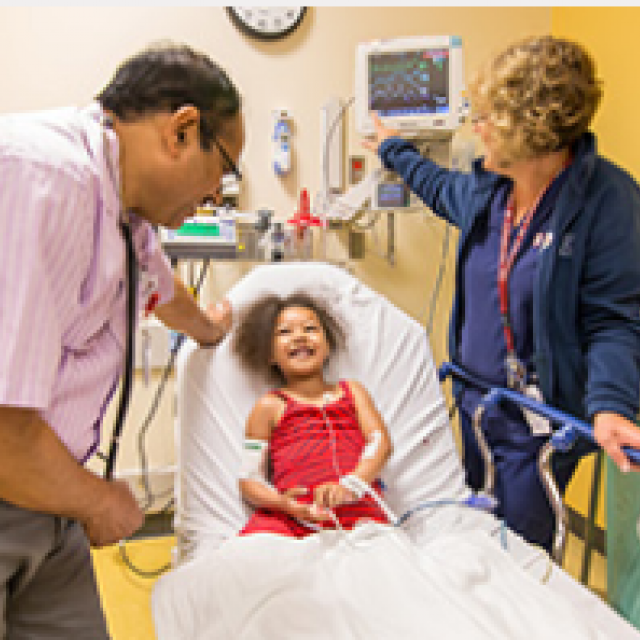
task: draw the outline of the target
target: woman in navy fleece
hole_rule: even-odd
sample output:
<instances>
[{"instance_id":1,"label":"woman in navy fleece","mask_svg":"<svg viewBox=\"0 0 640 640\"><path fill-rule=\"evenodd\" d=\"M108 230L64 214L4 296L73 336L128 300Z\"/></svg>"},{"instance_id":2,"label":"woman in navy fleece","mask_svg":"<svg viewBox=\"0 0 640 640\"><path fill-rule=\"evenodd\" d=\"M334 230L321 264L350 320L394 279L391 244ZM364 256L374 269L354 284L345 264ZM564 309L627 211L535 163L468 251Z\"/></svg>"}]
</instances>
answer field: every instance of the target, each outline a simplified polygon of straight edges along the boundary
<instances>
[{"instance_id":1,"label":"woman in navy fleece","mask_svg":"<svg viewBox=\"0 0 640 640\"><path fill-rule=\"evenodd\" d=\"M374 117L376 136L362 144L378 153L385 167L398 173L434 212L460 229L455 298L451 320L449 349L452 360L491 385L510 386L593 423L597 440L622 470L634 469L620 447L627 444L640 449L640 429L635 425L640 395L640 190L629 174L597 154L595 136L588 130L602 94L592 58L580 45L558 37L533 37L509 46L481 71L471 87L476 132L483 142L485 156L475 162L471 174L454 173L422 157L415 147ZM482 425L496 465L496 496L507 524L528 540L550 549L554 525L552 513L536 469L537 453L546 440L543 425L533 425L517 407L500 406L487 412ZM482 487L484 467L472 431L472 416L481 394L472 388L454 388L460 412L467 482L474 488ZM563 491L580 457L593 448L583 439L567 454L554 454L554 472Z\"/></svg>"}]
</instances>

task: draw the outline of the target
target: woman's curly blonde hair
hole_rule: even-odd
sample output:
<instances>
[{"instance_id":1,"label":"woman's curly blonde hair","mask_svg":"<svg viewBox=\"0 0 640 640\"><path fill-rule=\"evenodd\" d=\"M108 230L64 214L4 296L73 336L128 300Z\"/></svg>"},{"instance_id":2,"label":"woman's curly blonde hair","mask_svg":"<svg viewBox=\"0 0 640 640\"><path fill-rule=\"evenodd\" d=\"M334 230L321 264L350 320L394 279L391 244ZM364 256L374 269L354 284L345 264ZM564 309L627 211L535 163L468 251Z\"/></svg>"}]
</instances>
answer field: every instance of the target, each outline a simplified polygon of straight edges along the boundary
<instances>
[{"instance_id":1,"label":"woman's curly blonde hair","mask_svg":"<svg viewBox=\"0 0 640 640\"><path fill-rule=\"evenodd\" d=\"M513 44L489 62L478 74L470 86L471 100L476 117L481 117L490 123L498 145L497 154L506 162L528 159L569 147L588 129L599 104L602 94L601 82L595 77L595 64L591 56L581 45L568 40L551 36L528 38Z\"/></svg>"}]
</instances>

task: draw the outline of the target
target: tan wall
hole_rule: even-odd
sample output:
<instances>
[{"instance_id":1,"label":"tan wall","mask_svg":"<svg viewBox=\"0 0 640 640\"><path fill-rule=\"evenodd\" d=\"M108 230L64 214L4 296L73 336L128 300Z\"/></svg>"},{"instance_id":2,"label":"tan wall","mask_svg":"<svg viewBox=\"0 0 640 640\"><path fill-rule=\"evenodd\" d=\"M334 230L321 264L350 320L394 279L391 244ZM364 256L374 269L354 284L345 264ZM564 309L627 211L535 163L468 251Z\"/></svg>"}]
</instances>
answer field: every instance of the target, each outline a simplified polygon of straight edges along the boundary
<instances>
[{"instance_id":1,"label":"tan wall","mask_svg":"<svg viewBox=\"0 0 640 640\"><path fill-rule=\"evenodd\" d=\"M513 8L449 7L311 7L299 31L282 43L259 43L248 39L233 27L222 7L129 7L21 8L0 7L0 67L1 73L0 112L86 103L110 77L116 64L151 41L167 38L186 42L207 53L226 68L244 95L248 142L242 162L246 180L243 186L242 207L249 210L264 206L274 209L279 217L289 216L294 210L299 188L307 187L313 194L320 186L320 107L330 95L348 99L354 92L354 54L357 43L377 38L426 34L456 34L462 37L467 78L473 73L481 61L513 39L551 31L551 9L544 7ZM370 238L368 258L354 267L357 275L411 315L422 321L435 283L442 249L443 226L431 217L411 214L399 220L396 228L397 264L393 269L377 252ZM294 123L293 146L295 156L293 173L282 181L273 174L270 157L271 109L286 108L292 113ZM150 461L153 468L173 463L171 387L149 438ZM119 468L136 469L135 438L155 385L146 390L138 383ZM435 319L433 346L438 363L445 357L444 347L451 292L455 246L452 238L447 269ZM208 296L220 296L245 270L237 265L216 265ZM352 116L349 112L349 149L354 153L364 153L352 128ZM379 230L380 247L384 250L385 230L382 224ZM368 169L375 167L376 159L367 155ZM467 127L460 135L471 135Z\"/></svg>"}]
</instances>

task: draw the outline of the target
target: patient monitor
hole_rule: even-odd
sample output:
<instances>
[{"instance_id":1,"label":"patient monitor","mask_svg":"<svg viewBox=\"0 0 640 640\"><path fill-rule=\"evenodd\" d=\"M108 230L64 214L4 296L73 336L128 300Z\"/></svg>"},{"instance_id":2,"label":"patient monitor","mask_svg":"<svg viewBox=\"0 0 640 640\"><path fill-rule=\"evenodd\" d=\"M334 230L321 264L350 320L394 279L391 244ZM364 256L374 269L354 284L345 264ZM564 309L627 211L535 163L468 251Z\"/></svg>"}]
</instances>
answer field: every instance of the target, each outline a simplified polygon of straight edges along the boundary
<instances>
[{"instance_id":1,"label":"patient monitor","mask_svg":"<svg viewBox=\"0 0 640 640\"><path fill-rule=\"evenodd\" d=\"M468 102L464 94L464 78L462 41L459 36L446 36L409 37L375 41L358 45L356 56L355 91L355 120L358 133L365 136L372 135L374 130L371 114L376 112L387 127L398 130L403 137L412 139L421 152L443 166L451 166L452 136L465 119L468 111ZM371 192L371 208L375 210L402 210L421 209L424 205L396 174L386 173L376 177Z\"/></svg>"},{"instance_id":2,"label":"patient monitor","mask_svg":"<svg viewBox=\"0 0 640 640\"><path fill-rule=\"evenodd\" d=\"M383 40L360 44L356 53L355 105L356 127L359 133L366 136L374 133L371 112L377 112L387 126L399 130L407 137L418 137L442 134L451 135L466 117L467 103L463 94L464 84L462 42L458 36L423 36Z\"/></svg>"}]
</instances>

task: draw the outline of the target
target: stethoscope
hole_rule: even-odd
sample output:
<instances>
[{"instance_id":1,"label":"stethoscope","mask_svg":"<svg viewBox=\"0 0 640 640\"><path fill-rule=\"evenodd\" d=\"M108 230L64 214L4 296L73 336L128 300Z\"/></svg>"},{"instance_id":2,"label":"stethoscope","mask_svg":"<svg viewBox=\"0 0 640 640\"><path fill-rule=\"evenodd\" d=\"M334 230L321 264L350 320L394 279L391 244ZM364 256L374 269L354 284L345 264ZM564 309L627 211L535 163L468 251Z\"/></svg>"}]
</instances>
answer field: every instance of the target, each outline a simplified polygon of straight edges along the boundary
<instances>
[{"instance_id":1,"label":"stethoscope","mask_svg":"<svg viewBox=\"0 0 640 640\"><path fill-rule=\"evenodd\" d=\"M107 480L112 478L120 440L131 396L133 376L137 287L137 264L128 214L122 210L122 192L121 183L116 173L106 129L112 129L113 123L109 115L102 118L104 157L112 184L116 187L119 200L119 226L125 243L127 284L126 290L127 300L127 319L124 374L115 423L107 456L104 476Z\"/></svg>"}]
</instances>

